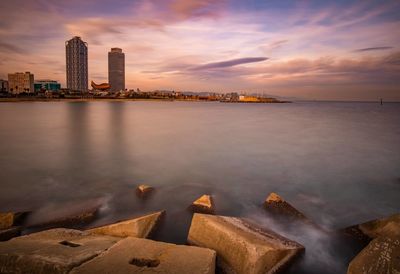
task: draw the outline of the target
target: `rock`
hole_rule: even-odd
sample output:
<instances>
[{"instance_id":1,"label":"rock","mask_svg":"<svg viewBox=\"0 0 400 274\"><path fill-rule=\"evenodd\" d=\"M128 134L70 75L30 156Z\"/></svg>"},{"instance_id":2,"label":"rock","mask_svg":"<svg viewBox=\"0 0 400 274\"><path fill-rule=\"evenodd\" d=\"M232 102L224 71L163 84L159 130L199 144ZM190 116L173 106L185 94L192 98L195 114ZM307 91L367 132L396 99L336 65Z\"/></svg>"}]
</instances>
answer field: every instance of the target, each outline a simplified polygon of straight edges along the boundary
<instances>
[{"instance_id":1,"label":"rock","mask_svg":"<svg viewBox=\"0 0 400 274\"><path fill-rule=\"evenodd\" d=\"M386 218L372 221L368 222L358 225L358 227L363 233L371 238L375 238L379 236L381 236L400 235L400 214L396 214Z\"/></svg>"},{"instance_id":2,"label":"rock","mask_svg":"<svg viewBox=\"0 0 400 274\"><path fill-rule=\"evenodd\" d=\"M400 273L400 235L393 235L391 236L381 236L375 239L369 243L367 247L362 250L350 263L348 269L348 274L377 274L396 273Z\"/></svg>"},{"instance_id":3,"label":"rock","mask_svg":"<svg viewBox=\"0 0 400 274\"><path fill-rule=\"evenodd\" d=\"M26 225L29 227L44 229L42 228L54 228L58 227L67 228L74 228L81 227L89 223L95 219L102 205L102 201L97 199L93 200L89 200L80 202L74 202L72 201L62 205L51 205L40 209L32 213L27 220Z\"/></svg>"},{"instance_id":4,"label":"rock","mask_svg":"<svg viewBox=\"0 0 400 274\"><path fill-rule=\"evenodd\" d=\"M272 192L267 198L264 203L266 210L273 214L278 216L280 217L284 217L309 222L308 218L302 213L295 208L283 199L277 194L273 192Z\"/></svg>"},{"instance_id":5,"label":"rock","mask_svg":"<svg viewBox=\"0 0 400 274\"><path fill-rule=\"evenodd\" d=\"M67 273L73 268L93 258L116 243L121 238L101 235L91 235L77 230L65 229L53 229L50 230L19 237L0 243L0 273Z\"/></svg>"},{"instance_id":6,"label":"rock","mask_svg":"<svg viewBox=\"0 0 400 274\"><path fill-rule=\"evenodd\" d=\"M149 195L154 189L153 187L143 184L142 184L137 187L136 192L139 197L144 197Z\"/></svg>"},{"instance_id":7,"label":"rock","mask_svg":"<svg viewBox=\"0 0 400 274\"><path fill-rule=\"evenodd\" d=\"M5 229L1 229L0 232L0 241L6 241L12 238L19 236L21 233L21 227L15 226L17 227L12 227Z\"/></svg>"},{"instance_id":8,"label":"rock","mask_svg":"<svg viewBox=\"0 0 400 274\"><path fill-rule=\"evenodd\" d=\"M165 213L165 211L160 211L155 213L129 220L116 223L87 230L89 232L93 234L100 234L121 237L127 237L129 236L141 238L147 238L156 227L162 217Z\"/></svg>"},{"instance_id":9,"label":"rock","mask_svg":"<svg viewBox=\"0 0 400 274\"><path fill-rule=\"evenodd\" d=\"M28 212L0 212L0 229L7 229L13 227L11 226L16 226L21 224L26 216L30 213Z\"/></svg>"},{"instance_id":10,"label":"rock","mask_svg":"<svg viewBox=\"0 0 400 274\"><path fill-rule=\"evenodd\" d=\"M202 196L193 202L191 206L192 210L196 212L206 213L210 213L210 214L214 213L214 206L213 201L210 195L202 195Z\"/></svg>"},{"instance_id":11,"label":"rock","mask_svg":"<svg viewBox=\"0 0 400 274\"><path fill-rule=\"evenodd\" d=\"M177 245L138 238L129 237L122 240L113 246L107 251L90 261L74 269L71 273L87 274L98 273L180 273L203 274L208 274L215 273L215 264L216 256L215 251L208 249L181 245Z\"/></svg>"},{"instance_id":12,"label":"rock","mask_svg":"<svg viewBox=\"0 0 400 274\"><path fill-rule=\"evenodd\" d=\"M238 218L200 214L195 213L192 220L188 237L188 243L197 246L210 248L217 252L217 262L219 267L223 272L230 273L246 274L255 273L274 273L289 263L295 256L303 251L304 247L297 243L287 239L271 231L262 230L251 225L243 220Z\"/></svg>"},{"instance_id":13,"label":"rock","mask_svg":"<svg viewBox=\"0 0 400 274\"><path fill-rule=\"evenodd\" d=\"M343 231L347 234L349 234L359 239L368 241L377 237L382 236L387 236L400 235L400 214L396 214L389 217L381 219L375 220L345 228Z\"/></svg>"}]
</instances>

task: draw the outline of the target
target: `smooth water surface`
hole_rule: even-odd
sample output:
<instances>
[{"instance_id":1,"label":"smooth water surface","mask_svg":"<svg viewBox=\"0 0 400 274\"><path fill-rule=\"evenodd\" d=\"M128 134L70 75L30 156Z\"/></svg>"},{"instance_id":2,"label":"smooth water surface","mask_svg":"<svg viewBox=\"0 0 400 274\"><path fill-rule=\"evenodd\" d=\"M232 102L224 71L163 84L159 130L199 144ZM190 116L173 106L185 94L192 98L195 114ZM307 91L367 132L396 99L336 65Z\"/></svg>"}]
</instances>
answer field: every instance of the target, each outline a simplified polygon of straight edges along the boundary
<instances>
[{"instance_id":1,"label":"smooth water surface","mask_svg":"<svg viewBox=\"0 0 400 274\"><path fill-rule=\"evenodd\" d=\"M302 102L287 104L234 104L203 102L110 101L106 102L42 102L0 103L0 176L1 183L0 210L35 210L38 216L56 214L67 211L72 205L93 199L102 199L104 204L101 217L94 225L123 219L162 209L168 210L163 228L156 235L157 239L178 243L185 243L191 215L187 208L194 199L205 193L213 194L218 214L249 217L268 224L262 212L262 202L271 191L276 192L316 222L328 228L338 228L400 212L400 104L393 103L381 105L374 103ZM311 261L319 260L322 265L336 256L335 252L320 246L319 235L302 233L293 237L316 249L320 255L315 258L306 253ZM135 186L142 183L153 185L157 190L149 199L142 201L135 194ZM347 258L331 268L344 272Z\"/></svg>"}]
</instances>

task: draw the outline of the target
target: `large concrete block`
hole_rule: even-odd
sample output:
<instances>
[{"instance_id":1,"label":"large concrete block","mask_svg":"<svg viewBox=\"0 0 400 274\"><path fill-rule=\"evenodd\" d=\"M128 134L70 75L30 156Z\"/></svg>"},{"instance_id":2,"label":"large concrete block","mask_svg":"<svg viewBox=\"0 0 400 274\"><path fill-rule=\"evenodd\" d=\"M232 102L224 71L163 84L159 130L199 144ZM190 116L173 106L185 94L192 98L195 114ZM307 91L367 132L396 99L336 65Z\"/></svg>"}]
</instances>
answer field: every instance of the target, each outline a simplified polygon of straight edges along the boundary
<instances>
[{"instance_id":1,"label":"large concrete block","mask_svg":"<svg viewBox=\"0 0 400 274\"><path fill-rule=\"evenodd\" d=\"M73 268L93 258L116 243L120 238L108 236L90 235L77 230L65 229L53 229L50 230L19 237L0 243L0 273L67 273Z\"/></svg>"},{"instance_id":2,"label":"large concrete block","mask_svg":"<svg viewBox=\"0 0 400 274\"><path fill-rule=\"evenodd\" d=\"M6 241L14 237L16 237L20 235L21 233L21 227L11 227L7 229L0 229L0 241Z\"/></svg>"},{"instance_id":3,"label":"large concrete block","mask_svg":"<svg viewBox=\"0 0 400 274\"><path fill-rule=\"evenodd\" d=\"M366 237L372 239L381 236L387 236L400 235L400 214L396 214L389 217L375 220L356 225L348 228L344 229L345 232L353 235L359 237Z\"/></svg>"},{"instance_id":4,"label":"large concrete block","mask_svg":"<svg viewBox=\"0 0 400 274\"><path fill-rule=\"evenodd\" d=\"M155 213L129 220L120 222L114 224L98 227L86 231L94 234L99 234L115 236L120 237L129 237L127 236L142 238L146 238L156 229L157 225L162 217L165 213L165 211L160 211Z\"/></svg>"},{"instance_id":5,"label":"large concrete block","mask_svg":"<svg viewBox=\"0 0 400 274\"><path fill-rule=\"evenodd\" d=\"M224 272L231 273L245 274L258 273L274 273L283 267L305 248L297 243L287 239L271 231L261 230L238 218L200 214L194 214L191 225L188 238L189 243L197 246L210 248L217 252L217 257L218 265Z\"/></svg>"},{"instance_id":6,"label":"large concrete block","mask_svg":"<svg viewBox=\"0 0 400 274\"><path fill-rule=\"evenodd\" d=\"M16 226L21 224L24 219L29 213L30 212L0 212L0 229L7 229L13 227L11 226Z\"/></svg>"},{"instance_id":7,"label":"large concrete block","mask_svg":"<svg viewBox=\"0 0 400 274\"><path fill-rule=\"evenodd\" d=\"M213 200L211 196L209 195L203 195L200 197L192 203L191 207L194 212L204 213L213 214L215 210Z\"/></svg>"},{"instance_id":8,"label":"large concrete block","mask_svg":"<svg viewBox=\"0 0 400 274\"><path fill-rule=\"evenodd\" d=\"M171 244L144 239L129 237L122 240L101 255L73 270L71 273L81 274L104 273L172 273L208 274L215 273L215 260L216 258L215 251L209 249L180 245Z\"/></svg>"},{"instance_id":9,"label":"large concrete block","mask_svg":"<svg viewBox=\"0 0 400 274\"><path fill-rule=\"evenodd\" d=\"M264 203L264 206L266 210L273 214L278 215L278 217L283 217L298 220L304 221L308 222L309 221L305 215L299 211L289 203L276 193L273 192L269 194Z\"/></svg>"},{"instance_id":10,"label":"large concrete block","mask_svg":"<svg viewBox=\"0 0 400 274\"><path fill-rule=\"evenodd\" d=\"M65 228L74 228L82 226L93 221L96 217L98 212L103 204L103 199L91 199L93 200L77 201L71 201L60 205L58 204L48 206L31 213L27 219L26 224L27 227L42 228L54 228L58 227Z\"/></svg>"},{"instance_id":11,"label":"large concrete block","mask_svg":"<svg viewBox=\"0 0 400 274\"><path fill-rule=\"evenodd\" d=\"M375 239L368 244L351 262L348 269L348 274L391 274L400 273L400 236L399 235L395 236L382 236Z\"/></svg>"}]
</instances>

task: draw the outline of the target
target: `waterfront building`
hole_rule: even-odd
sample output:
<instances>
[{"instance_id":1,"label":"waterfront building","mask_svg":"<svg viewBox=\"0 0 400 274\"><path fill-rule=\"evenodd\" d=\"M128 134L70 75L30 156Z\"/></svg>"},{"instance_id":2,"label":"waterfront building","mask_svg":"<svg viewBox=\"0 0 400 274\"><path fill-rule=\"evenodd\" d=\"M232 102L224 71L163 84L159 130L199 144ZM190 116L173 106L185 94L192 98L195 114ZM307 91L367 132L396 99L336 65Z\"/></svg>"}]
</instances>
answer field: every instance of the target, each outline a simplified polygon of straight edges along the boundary
<instances>
[{"instance_id":1,"label":"waterfront building","mask_svg":"<svg viewBox=\"0 0 400 274\"><path fill-rule=\"evenodd\" d=\"M5 93L9 91L8 85L8 81L6 80L0 79L0 93Z\"/></svg>"},{"instance_id":2,"label":"waterfront building","mask_svg":"<svg viewBox=\"0 0 400 274\"><path fill-rule=\"evenodd\" d=\"M59 91L61 88L61 84L54 80L49 80L45 79L47 80L36 80L34 83L34 88L35 92L44 91Z\"/></svg>"},{"instance_id":3,"label":"waterfront building","mask_svg":"<svg viewBox=\"0 0 400 274\"><path fill-rule=\"evenodd\" d=\"M239 101L242 102L256 102L260 101L257 97L253 96L240 95L239 97Z\"/></svg>"},{"instance_id":4,"label":"waterfront building","mask_svg":"<svg viewBox=\"0 0 400 274\"><path fill-rule=\"evenodd\" d=\"M34 93L34 75L29 72L25 72L25 73L21 72L18 72L14 73L8 74L8 79L9 91L14 94L25 93Z\"/></svg>"},{"instance_id":5,"label":"waterfront building","mask_svg":"<svg viewBox=\"0 0 400 274\"><path fill-rule=\"evenodd\" d=\"M71 39L65 42L66 50L66 68L67 88L71 90L84 92L88 90L88 45L86 42L82 41L80 37L76 36Z\"/></svg>"},{"instance_id":6,"label":"waterfront building","mask_svg":"<svg viewBox=\"0 0 400 274\"><path fill-rule=\"evenodd\" d=\"M119 48L111 48L111 50L108 54L108 71L109 83L111 87L110 90L115 92L116 91L126 90L125 89L125 56L121 49Z\"/></svg>"}]
</instances>

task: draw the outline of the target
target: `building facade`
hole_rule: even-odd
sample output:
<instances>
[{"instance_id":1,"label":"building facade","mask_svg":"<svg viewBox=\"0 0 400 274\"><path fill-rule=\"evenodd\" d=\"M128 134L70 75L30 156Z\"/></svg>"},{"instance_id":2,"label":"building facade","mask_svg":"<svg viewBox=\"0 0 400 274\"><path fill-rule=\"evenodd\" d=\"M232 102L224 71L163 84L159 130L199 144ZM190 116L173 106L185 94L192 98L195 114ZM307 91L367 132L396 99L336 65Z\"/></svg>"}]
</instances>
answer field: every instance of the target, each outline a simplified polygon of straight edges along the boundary
<instances>
[{"instance_id":1,"label":"building facade","mask_svg":"<svg viewBox=\"0 0 400 274\"><path fill-rule=\"evenodd\" d=\"M66 50L66 68L67 88L71 90L84 92L88 90L88 45L86 42L82 41L80 37L76 36L71 39L65 42Z\"/></svg>"},{"instance_id":2,"label":"building facade","mask_svg":"<svg viewBox=\"0 0 400 274\"><path fill-rule=\"evenodd\" d=\"M111 48L111 50L108 54L108 75L109 81L110 87L111 85L110 91L118 91L125 90L125 56L121 49L119 48Z\"/></svg>"},{"instance_id":3,"label":"building facade","mask_svg":"<svg viewBox=\"0 0 400 274\"><path fill-rule=\"evenodd\" d=\"M34 75L29 72L24 72L26 73L20 72L16 72L18 73L8 74L8 81L9 89L10 93L16 94L23 93L34 93Z\"/></svg>"},{"instance_id":4,"label":"building facade","mask_svg":"<svg viewBox=\"0 0 400 274\"><path fill-rule=\"evenodd\" d=\"M0 91L1 93L5 93L9 91L8 85L8 81L6 80L0 79Z\"/></svg>"},{"instance_id":5,"label":"building facade","mask_svg":"<svg viewBox=\"0 0 400 274\"><path fill-rule=\"evenodd\" d=\"M34 88L35 92L44 91L59 91L61 88L61 84L54 80L36 80L34 83Z\"/></svg>"}]
</instances>

